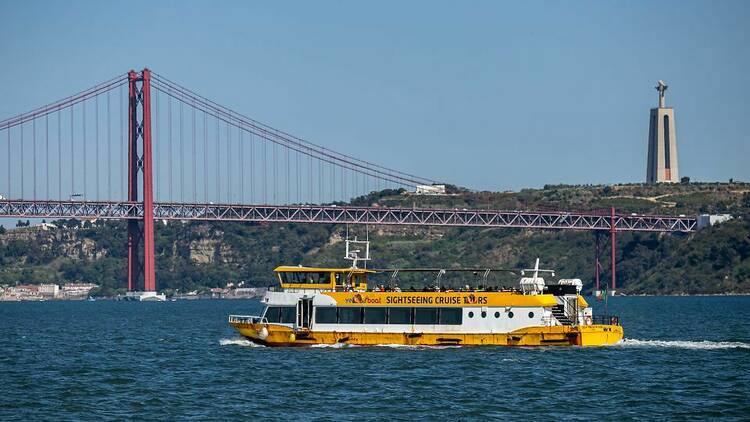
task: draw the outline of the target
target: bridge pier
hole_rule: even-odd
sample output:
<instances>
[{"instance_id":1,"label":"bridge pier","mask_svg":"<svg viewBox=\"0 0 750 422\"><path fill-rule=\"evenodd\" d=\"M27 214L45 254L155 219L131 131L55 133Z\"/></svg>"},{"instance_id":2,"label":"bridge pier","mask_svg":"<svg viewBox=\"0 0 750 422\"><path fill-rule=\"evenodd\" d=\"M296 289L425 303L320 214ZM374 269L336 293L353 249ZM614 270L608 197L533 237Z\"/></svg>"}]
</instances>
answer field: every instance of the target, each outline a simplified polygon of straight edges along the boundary
<instances>
[{"instance_id":1,"label":"bridge pier","mask_svg":"<svg viewBox=\"0 0 750 422\"><path fill-rule=\"evenodd\" d=\"M616 248L617 216L614 207L612 207L610 213L609 223L610 247L611 283L606 293L613 295L616 290ZM597 299L601 299L601 287L600 276L603 268L601 264L601 257L604 247L601 242L601 238L603 235L603 231L595 231L595 252L594 256L595 266L595 295Z\"/></svg>"},{"instance_id":2,"label":"bridge pier","mask_svg":"<svg viewBox=\"0 0 750 422\"><path fill-rule=\"evenodd\" d=\"M128 223L128 291L138 290L140 276L143 275L143 291L156 291L154 252L154 239L153 196L151 120L150 86L151 74L150 69L145 69L140 72L130 71L128 75L129 92L128 139L128 202L139 202L138 175L142 172L143 221L142 229L137 220L131 219ZM139 246L143 239L143 258L139 260ZM140 103L141 119L138 112ZM139 154L139 138L141 149Z\"/></svg>"}]
</instances>

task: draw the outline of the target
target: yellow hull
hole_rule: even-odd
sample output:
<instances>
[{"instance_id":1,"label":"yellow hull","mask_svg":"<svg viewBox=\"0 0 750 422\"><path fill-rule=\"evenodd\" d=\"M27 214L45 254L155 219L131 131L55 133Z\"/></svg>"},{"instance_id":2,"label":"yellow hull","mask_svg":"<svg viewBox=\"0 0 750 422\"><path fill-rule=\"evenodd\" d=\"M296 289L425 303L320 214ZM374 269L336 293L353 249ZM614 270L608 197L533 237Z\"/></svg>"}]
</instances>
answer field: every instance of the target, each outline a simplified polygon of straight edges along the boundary
<instances>
[{"instance_id":1,"label":"yellow hull","mask_svg":"<svg viewBox=\"0 0 750 422\"><path fill-rule=\"evenodd\" d=\"M506 346L601 346L615 344L623 338L623 328L617 325L531 327L517 330L510 333L495 334L487 333L380 333L295 331L285 326L268 324L232 323L231 325L243 336L254 342L268 346L309 346L319 344L380 345L387 344L430 346L451 345L474 346L483 345Z\"/></svg>"}]
</instances>

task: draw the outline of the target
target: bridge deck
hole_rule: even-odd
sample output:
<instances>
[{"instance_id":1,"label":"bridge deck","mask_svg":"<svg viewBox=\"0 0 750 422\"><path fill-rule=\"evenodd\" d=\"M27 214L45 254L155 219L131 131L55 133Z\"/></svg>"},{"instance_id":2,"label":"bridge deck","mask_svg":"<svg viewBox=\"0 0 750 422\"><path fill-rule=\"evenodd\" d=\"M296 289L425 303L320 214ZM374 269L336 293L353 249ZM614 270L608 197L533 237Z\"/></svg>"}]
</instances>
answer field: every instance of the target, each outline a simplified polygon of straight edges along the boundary
<instances>
[{"instance_id":1,"label":"bridge deck","mask_svg":"<svg viewBox=\"0 0 750 422\"><path fill-rule=\"evenodd\" d=\"M295 222L299 223L408 225L417 226L451 226L497 228L572 229L579 230L611 230L611 217L609 213L593 212L552 212L451 209L401 208L301 205L253 205L219 204L154 203L154 218L164 220L242 221L255 222ZM0 217L21 218L133 219L143 219L143 204L134 202L0 200ZM669 232L694 232L698 223L696 217L619 214L614 217L616 231Z\"/></svg>"}]
</instances>

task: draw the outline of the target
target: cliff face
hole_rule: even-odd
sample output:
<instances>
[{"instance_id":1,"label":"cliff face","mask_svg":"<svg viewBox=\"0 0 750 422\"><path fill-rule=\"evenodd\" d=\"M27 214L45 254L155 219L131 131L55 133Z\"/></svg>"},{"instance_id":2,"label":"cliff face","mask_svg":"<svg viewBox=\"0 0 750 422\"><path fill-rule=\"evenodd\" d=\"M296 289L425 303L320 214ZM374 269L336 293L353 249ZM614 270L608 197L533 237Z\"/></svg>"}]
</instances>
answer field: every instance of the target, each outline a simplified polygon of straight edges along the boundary
<instances>
[{"instance_id":1,"label":"cliff face","mask_svg":"<svg viewBox=\"0 0 750 422\"><path fill-rule=\"evenodd\" d=\"M414 197L392 192L375 194L352 201L357 205L436 206L456 208L599 209L615 205L623 212L696 214L700 212L729 212L737 217L729 222L689 235L663 235L639 233L623 233L618 236L617 260L619 291L630 293L709 293L750 292L750 229L746 216L750 214L750 194L747 186L715 185L677 186L557 187L511 193L466 192L449 197ZM342 265L346 227L329 225L172 222L156 226L157 279L160 288L187 290L223 286L232 281L261 286L273 283L272 269L279 264ZM350 226L350 237L370 238L373 259L369 267L482 267L529 268L538 256L543 266L556 269L559 277L583 279L588 289L593 285L594 235L590 232L388 226L362 227ZM21 228L0 233L0 284L81 281L101 284L105 293L125 287L126 237L125 223L98 221L94 223L57 220L57 229ZM517 276L495 274L492 283L509 285L516 282ZM402 285L431 283L435 280L405 276L400 278ZM609 264L604 257L602 279L607 281ZM465 285L465 280L448 278L443 281Z\"/></svg>"}]
</instances>

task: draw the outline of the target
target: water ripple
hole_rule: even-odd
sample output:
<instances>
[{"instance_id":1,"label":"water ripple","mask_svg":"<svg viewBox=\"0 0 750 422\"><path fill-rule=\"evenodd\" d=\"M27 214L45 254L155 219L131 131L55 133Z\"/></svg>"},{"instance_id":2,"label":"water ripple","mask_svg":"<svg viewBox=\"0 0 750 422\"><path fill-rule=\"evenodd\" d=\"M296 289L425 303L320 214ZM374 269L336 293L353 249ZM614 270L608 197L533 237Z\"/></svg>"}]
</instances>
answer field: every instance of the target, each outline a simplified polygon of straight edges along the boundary
<instances>
[{"instance_id":1,"label":"water ripple","mask_svg":"<svg viewBox=\"0 0 750 422\"><path fill-rule=\"evenodd\" d=\"M750 411L750 323L743 315L750 304L750 298L618 298L609 302L610 312L619 313L628 339L608 348L576 348L433 347L385 345L370 347L266 348L242 338L225 322L228 314L257 313L260 304L252 301L206 301L159 303L66 302L0 303L0 420L113 420L146 419L183 420L294 419L314 420L515 419L604 420L621 419L708 420L714 419L743 420Z\"/></svg>"}]
</instances>

